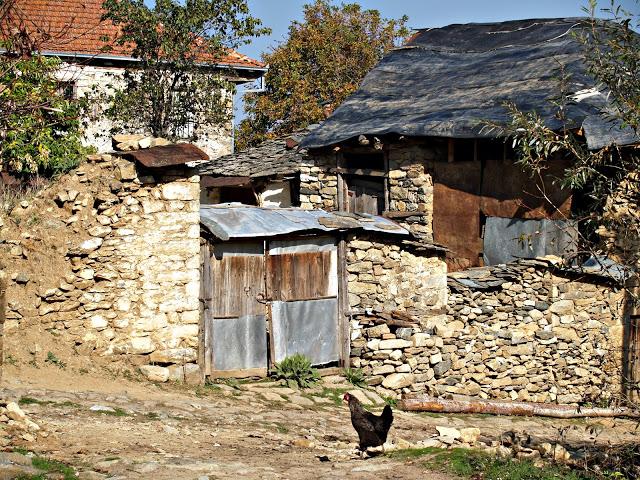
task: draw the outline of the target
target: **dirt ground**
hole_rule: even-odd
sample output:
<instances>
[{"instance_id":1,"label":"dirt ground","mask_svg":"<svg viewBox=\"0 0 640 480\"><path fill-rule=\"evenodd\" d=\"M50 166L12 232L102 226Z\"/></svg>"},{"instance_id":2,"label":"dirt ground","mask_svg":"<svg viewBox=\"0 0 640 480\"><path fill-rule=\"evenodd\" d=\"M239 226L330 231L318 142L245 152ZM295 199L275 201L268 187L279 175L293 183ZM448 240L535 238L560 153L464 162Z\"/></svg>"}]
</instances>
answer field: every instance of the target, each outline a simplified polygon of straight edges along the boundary
<instances>
[{"instance_id":1,"label":"dirt ground","mask_svg":"<svg viewBox=\"0 0 640 480\"><path fill-rule=\"evenodd\" d=\"M332 383L329 390L318 387L303 394L268 383L225 385L211 388L174 385L155 385L97 373L83 374L54 366L35 368L25 365L9 365L4 368L2 383L4 400L23 400L22 409L45 431L34 443L20 442L7 446L5 451L21 447L74 466L84 479L223 479L232 478L261 479L342 478L357 479L411 479L450 480L455 478L439 472L427 472L421 462L400 460L382 456L363 460L355 454L357 436L350 424L348 407L334 403L329 394L349 385ZM525 433L554 442L562 439L567 445L585 443L605 444L640 440L637 422L622 420L581 420L565 421L508 417L415 414L396 411L389 439L397 445L413 444L436 436L435 426L479 427L485 441L495 440L508 431ZM113 412L94 411L110 406ZM32 403L24 404L24 397L30 397Z\"/></svg>"}]
</instances>

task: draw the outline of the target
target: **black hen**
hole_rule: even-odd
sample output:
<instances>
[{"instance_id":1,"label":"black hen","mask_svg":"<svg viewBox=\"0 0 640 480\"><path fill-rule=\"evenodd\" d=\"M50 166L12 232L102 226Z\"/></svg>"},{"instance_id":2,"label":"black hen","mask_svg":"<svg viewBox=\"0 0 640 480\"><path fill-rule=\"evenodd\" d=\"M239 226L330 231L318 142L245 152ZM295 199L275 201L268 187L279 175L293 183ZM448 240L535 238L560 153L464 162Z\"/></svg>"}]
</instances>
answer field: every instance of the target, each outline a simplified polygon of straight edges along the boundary
<instances>
[{"instance_id":1,"label":"black hen","mask_svg":"<svg viewBox=\"0 0 640 480\"><path fill-rule=\"evenodd\" d=\"M359 436L359 450L363 453L370 447L376 447L382 445L386 442L388 432L393 422L393 414L390 406L386 405L383 410L382 414L379 416L365 410L358 399L346 392L343 398L348 403L351 414L351 420L352 424Z\"/></svg>"}]
</instances>

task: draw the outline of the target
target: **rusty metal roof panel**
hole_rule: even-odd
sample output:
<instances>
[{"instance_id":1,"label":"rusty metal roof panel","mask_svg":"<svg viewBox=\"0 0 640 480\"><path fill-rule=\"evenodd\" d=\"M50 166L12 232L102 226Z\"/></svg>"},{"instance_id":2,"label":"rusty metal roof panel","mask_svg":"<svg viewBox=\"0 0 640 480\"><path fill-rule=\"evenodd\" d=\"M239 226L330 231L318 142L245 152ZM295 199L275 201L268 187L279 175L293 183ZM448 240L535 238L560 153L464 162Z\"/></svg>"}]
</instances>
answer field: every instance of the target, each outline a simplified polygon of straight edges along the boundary
<instances>
[{"instance_id":1,"label":"rusty metal roof panel","mask_svg":"<svg viewBox=\"0 0 640 480\"><path fill-rule=\"evenodd\" d=\"M163 146L159 146L127 152L125 156L132 158L146 167L151 168L159 168L178 165L183 165L187 163L208 161L209 157L206 153L196 146L188 143L180 143Z\"/></svg>"},{"instance_id":2,"label":"rusty metal roof panel","mask_svg":"<svg viewBox=\"0 0 640 480\"><path fill-rule=\"evenodd\" d=\"M235 203L212 205L202 205L200 209L201 223L208 231L218 238L225 241L231 239L244 238L267 237L309 231L332 231L356 229L404 235L410 235L408 231L391 220L382 217L366 214L350 214L346 215L341 212L328 212L321 210L305 210L298 208L271 208L251 206Z\"/></svg>"}]
</instances>

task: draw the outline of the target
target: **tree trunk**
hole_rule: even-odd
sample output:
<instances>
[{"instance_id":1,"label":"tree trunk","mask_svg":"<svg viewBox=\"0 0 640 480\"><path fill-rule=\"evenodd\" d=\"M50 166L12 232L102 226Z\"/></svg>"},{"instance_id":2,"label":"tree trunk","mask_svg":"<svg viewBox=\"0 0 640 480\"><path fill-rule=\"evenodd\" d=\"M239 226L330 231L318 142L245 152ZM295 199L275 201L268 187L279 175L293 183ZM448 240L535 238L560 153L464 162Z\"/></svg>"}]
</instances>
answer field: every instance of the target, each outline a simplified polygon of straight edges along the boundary
<instances>
[{"instance_id":1,"label":"tree trunk","mask_svg":"<svg viewBox=\"0 0 640 480\"><path fill-rule=\"evenodd\" d=\"M623 408L610 408L582 407L569 405L545 404L493 400L471 399L447 399L425 395L412 395L404 398L398 402L398 408L407 411L416 411L450 413L464 413L524 416L541 416L559 418L597 417L621 417L640 418L640 411Z\"/></svg>"}]
</instances>

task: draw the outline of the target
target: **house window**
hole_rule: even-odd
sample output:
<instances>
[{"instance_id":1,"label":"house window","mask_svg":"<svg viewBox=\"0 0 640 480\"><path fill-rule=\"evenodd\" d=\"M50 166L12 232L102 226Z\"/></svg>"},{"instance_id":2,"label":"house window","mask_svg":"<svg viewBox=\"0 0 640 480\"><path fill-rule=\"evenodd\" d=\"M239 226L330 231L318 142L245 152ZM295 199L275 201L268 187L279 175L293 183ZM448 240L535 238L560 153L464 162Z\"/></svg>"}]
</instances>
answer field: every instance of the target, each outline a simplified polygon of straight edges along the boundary
<instances>
[{"instance_id":1,"label":"house window","mask_svg":"<svg viewBox=\"0 0 640 480\"><path fill-rule=\"evenodd\" d=\"M346 177L347 197L346 206L348 211L354 213L367 213L375 215L381 215L385 208L385 182L383 177L355 176Z\"/></svg>"},{"instance_id":2,"label":"house window","mask_svg":"<svg viewBox=\"0 0 640 480\"><path fill-rule=\"evenodd\" d=\"M57 84L57 94L67 100L73 100L77 98L77 94L76 83L72 81L58 81Z\"/></svg>"}]
</instances>

